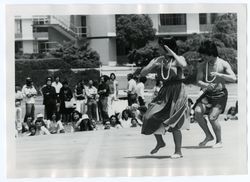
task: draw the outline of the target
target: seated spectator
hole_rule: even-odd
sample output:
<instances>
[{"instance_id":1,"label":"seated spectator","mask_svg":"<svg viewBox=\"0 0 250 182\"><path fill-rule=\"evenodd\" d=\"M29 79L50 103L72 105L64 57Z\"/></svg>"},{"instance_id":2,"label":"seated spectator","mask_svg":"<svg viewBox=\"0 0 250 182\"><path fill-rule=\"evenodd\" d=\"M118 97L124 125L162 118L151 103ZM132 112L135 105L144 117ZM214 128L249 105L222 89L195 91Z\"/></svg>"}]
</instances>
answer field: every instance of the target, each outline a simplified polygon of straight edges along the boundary
<instances>
[{"instance_id":1,"label":"seated spectator","mask_svg":"<svg viewBox=\"0 0 250 182\"><path fill-rule=\"evenodd\" d=\"M131 114L130 110L126 109L124 110L123 111L121 116L121 120L120 121L123 128L129 128L131 125L131 121L132 117L131 119Z\"/></svg>"},{"instance_id":2,"label":"seated spectator","mask_svg":"<svg viewBox=\"0 0 250 182\"><path fill-rule=\"evenodd\" d=\"M98 130L98 127L95 120L93 119L91 120L90 121L90 127L94 130Z\"/></svg>"},{"instance_id":3,"label":"seated spectator","mask_svg":"<svg viewBox=\"0 0 250 182\"><path fill-rule=\"evenodd\" d=\"M36 135L50 135L50 133L48 129L46 127L46 123L45 125L43 114L39 114L38 113L37 118L35 122L36 130Z\"/></svg>"},{"instance_id":4,"label":"seated spectator","mask_svg":"<svg viewBox=\"0 0 250 182\"><path fill-rule=\"evenodd\" d=\"M80 112L76 111L73 112L73 117L72 119L74 123L73 122L74 130L75 131L90 131L94 129L92 128L90 120L87 114L82 115Z\"/></svg>"},{"instance_id":5,"label":"seated spectator","mask_svg":"<svg viewBox=\"0 0 250 182\"><path fill-rule=\"evenodd\" d=\"M28 132L27 136L35 136L36 134L36 127L37 126L33 125L29 128L29 134Z\"/></svg>"},{"instance_id":6,"label":"seated spectator","mask_svg":"<svg viewBox=\"0 0 250 182\"><path fill-rule=\"evenodd\" d=\"M117 129L122 128L122 126L118 119L119 118L115 115L112 115L109 120L110 124L110 129Z\"/></svg>"},{"instance_id":7,"label":"seated spectator","mask_svg":"<svg viewBox=\"0 0 250 182\"><path fill-rule=\"evenodd\" d=\"M136 118L132 118L131 121L131 126L129 127L137 127L138 123L137 119Z\"/></svg>"},{"instance_id":8,"label":"seated spectator","mask_svg":"<svg viewBox=\"0 0 250 182\"><path fill-rule=\"evenodd\" d=\"M225 121L232 120L238 120L238 102L237 100L236 105L235 107L230 107L227 113L227 115L225 119L224 118Z\"/></svg>"},{"instance_id":9,"label":"seated spectator","mask_svg":"<svg viewBox=\"0 0 250 182\"><path fill-rule=\"evenodd\" d=\"M108 130L111 129L110 122L108 120L104 125L104 130Z\"/></svg>"},{"instance_id":10,"label":"seated spectator","mask_svg":"<svg viewBox=\"0 0 250 182\"><path fill-rule=\"evenodd\" d=\"M48 120L47 125L47 127L51 134L61 133L65 133L65 131L62 123L61 120L57 119L58 118L55 112L54 114L53 112L52 116L52 120Z\"/></svg>"},{"instance_id":11,"label":"seated spectator","mask_svg":"<svg viewBox=\"0 0 250 182\"><path fill-rule=\"evenodd\" d=\"M146 106L141 106L140 108L138 104L133 104L130 108L130 109L132 113L132 118L135 118L136 119L138 124L141 126L142 124L142 119L143 115L146 111L143 113L142 111L146 110L143 108L146 108Z\"/></svg>"}]
</instances>

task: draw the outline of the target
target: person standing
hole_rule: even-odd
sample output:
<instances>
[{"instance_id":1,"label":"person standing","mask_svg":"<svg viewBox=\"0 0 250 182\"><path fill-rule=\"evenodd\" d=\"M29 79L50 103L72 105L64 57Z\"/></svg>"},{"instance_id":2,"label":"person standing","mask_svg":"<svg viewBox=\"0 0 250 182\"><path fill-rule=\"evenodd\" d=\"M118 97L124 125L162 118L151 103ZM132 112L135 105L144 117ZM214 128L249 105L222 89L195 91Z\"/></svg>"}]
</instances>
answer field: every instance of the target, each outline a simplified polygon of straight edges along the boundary
<instances>
[{"instance_id":1,"label":"person standing","mask_svg":"<svg viewBox=\"0 0 250 182\"><path fill-rule=\"evenodd\" d=\"M152 101L149 105L147 110L143 117L142 129L141 133L147 135L154 134L157 143L155 148L151 152L151 154L157 153L160 148L165 147L165 143L162 136L167 131L172 132L175 145L175 151L171 158L179 158L183 157L181 150L182 140L182 136L181 129L184 129L184 127L189 120L187 118L189 114L188 113L187 95L185 90L185 86L183 83L183 70L187 65L184 57L179 56L175 53L178 49L175 39L173 37L160 39L159 40L160 49L162 56L152 59L147 66L143 68L140 74L144 76L151 72L156 72L158 76L163 82L163 86L160 90L157 96Z\"/></svg>"},{"instance_id":2,"label":"person standing","mask_svg":"<svg viewBox=\"0 0 250 182\"><path fill-rule=\"evenodd\" d=\"M76 110L80 112L81 114L85 114L85 107L86 93L85 89L81 80L76 86L74 93L74 95L76 99Z\"/></svg>"},{"instance_id":3,"label":"person standing","mask_svg":"<svg viewBox=\"0 0 250 182\"><path fill-rule=\"evenodd\" d=\"M71 118L70 119L71 115L71 114L74 109L75 108L69 107L67 107L65 103L66 102L70 102L73 96L72 92L68 85L68 82L66 81L63 82L63 86L60 90L60 99L61 103L60 104L60 112L62 115L62 121L67 124L70 122Z\"/></svg>"},{"instance_id":4,"label":"person standing","mask_svg":"<svg viewBox=\"0 0 250 182\"><path fill-rule=\"evenodd\" d=\"M128 102L128 106L130 106L135 103L137 102L136 89L136 82L134 78L133 79L133 74L128 74L127 77L128 83L127 92Z\"/></svg>"},{"instance_id":5,"label":"person standing","mask_svg":"<svg viewBox=\"0 0 250 182\"><path fill-rule=\"evenodd\" d=\"M59 113L60 109L60 90L62 87L62 85L60 81L60 77L59 76L55 76L55 80L52 84L53 87L55 88L57 97L56 104L57 109L57 113Z\"/></svg>"},{"instance_id":6,"label":"person standing","mask_svg":"<svg viewBox=\"0 0 250 182\"><path fill-rule=\"evenodd\" d=\"M21 103L23 99L23 95L20 89L20 87L21 86L17 85L15 87L15 112L16 110L15 119L16 129L18 132L19 134L22 129L22 122L23 124L22 117L22 112Z\"/></svg>"},{"instance_id":7,"label":"person standing","mask_svg":"<svg viewBox=\"0 0 250 182\"><path fill-rule=\"evenodd\" d=\"M110 79L108 80L109 90L110 88L110 93L108 99L108 112L109 116L113 115L114 114L113 103L116 99L117 101L118 95L118 80L117 82L116 77L114 73L111 73L110 75Z\"/></svg>"},{"instance_id":8,"label":"person standing","mask_svg":"<svg viewBox=\"0 0 250 182\"><path fill-rule=\"evenodd\" d=\"M97 92L97 88L93 86L93 80L89 80L88 86L86 88L87 104L87 113L90 119L93 120L93 118L96 122L97 120L97 100L96 100L98 96Z\"/></svg>"},{"instance_id":9,"label":"person standing","mask_svg":"<svg viewBox=\"0 0 250 182\"><path fill-rule=\"evenodd\" d=\"M55 88L52 85L52 78L50 77L49 76L46 80L46 86L45 86L41 89L43 96L43 103L45 107L45 112L46 114L45 119L50 120L52 119L52 115L55 111L56 113L56 103L57 97Z\"/></svg>"},{"instance_id":10,"label":"person standing","mask_svg":"<svg viewBox=\"0 0 250 182\"><path fill-rule=\"evenodd\" d=\"M107 85L108 77L109 76L104 76L103 74L100 79L100 83L98 87L99 101L98 103L99 107L100 117L104 124L107 120L109 120L108 109L108 98L110 93L110 89L108 83Z\"/></svg>"},{"instance_id":11,"label":"person standing","mask_svg":"<svg viewBox=\"0 0 250 182\"><path fill-rule=\"evenodd\" d=\"M228 92L226 88L226 82L236 82L236 77L229 63L226 61L218 57L218 52L217 48L215 44L212 40L207 39L202 42L198 50L200 54L203 61L198 65L197 79L197 83L201 88L204 93L196 105L195 110L195 119L204 132L205 134L205 139L198 145L202 147L205 146L208 142L213 140L214 138L210 131L208 127L207 122L204 117L204 114L208 114L208 119L212 126L216 139L215 145L213 145L213 148L222 148L221 127L218 120L219 115L224 112L226 105L228 96Z\"/></svg>"},{"instance_id":12,"label":"person standing","mask_svg":"<svg viewBox=\"0 0 250 182\"><path fill-rule=\"evenodd\" d=\"M24 98L26 107L26 111L24 119L24 122L26 122L28 116L31 116L33 120L34 119L35 109L35 98L37 94L37 91L33 85L32 79L29 77L27 77L26 80L26 84L23 86L22 91Z\"/></svg>"},{"instance_id":13,"label":"person standing","mask_svg":"<svg viewBox=\"0 0 250 182\"><path fill-rule=\"evenodd\" d=\"M144 91L145 87L145 84L147 80L148 79L144 76L139 78L139 82L136 86L136 92L138 100L138 102L140 106L145 106L145 95Z\"/></svg>"}]
</instances>

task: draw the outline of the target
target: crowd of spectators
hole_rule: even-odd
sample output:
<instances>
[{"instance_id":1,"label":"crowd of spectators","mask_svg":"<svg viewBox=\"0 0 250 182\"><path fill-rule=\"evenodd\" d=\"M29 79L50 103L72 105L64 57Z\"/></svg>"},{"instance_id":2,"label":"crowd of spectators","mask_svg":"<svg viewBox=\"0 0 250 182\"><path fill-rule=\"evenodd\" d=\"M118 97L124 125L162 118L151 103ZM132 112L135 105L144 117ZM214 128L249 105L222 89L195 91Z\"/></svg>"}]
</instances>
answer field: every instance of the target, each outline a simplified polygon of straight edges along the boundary
<instances>
[{"instance_id":1,"label":"crowd of spectators","mask_svg":"<svg viewBox=\"0 0 250 182\"><path fill-rule=\"evenodd\" d=\"M15 90L15 97L16 115L15 119L16 129L16 136L23 136L46 135L70 132L115 129L137 127L142 126L142 121L143 113L147 110L146 105L144 92L146 77L139 78L131 74L127 76L128 82L126 90L123 90L127 93L126 97L119 97L119 86L114 73L111 73L110 76L102 75L98 83L94 85L94 81L90 79L86 82L80 80L75 87L71 89L67 80L61 81L57 75L53 80L52 76L47 78L44 85L38 91L35 87L30 77L26 78L26 83L22 88L20 85L16 85ZM35 108L38 104L36 98L41 93L43 100L44 110L35 116ZM125 100L127 100L126 106L122 106L118 103ZM154 96L157 94L158 88L161 85L156 85ZM118 104L122 109L117 109ZM23 118L22 113L26 113Z\"/></svg>"}]
</instances>

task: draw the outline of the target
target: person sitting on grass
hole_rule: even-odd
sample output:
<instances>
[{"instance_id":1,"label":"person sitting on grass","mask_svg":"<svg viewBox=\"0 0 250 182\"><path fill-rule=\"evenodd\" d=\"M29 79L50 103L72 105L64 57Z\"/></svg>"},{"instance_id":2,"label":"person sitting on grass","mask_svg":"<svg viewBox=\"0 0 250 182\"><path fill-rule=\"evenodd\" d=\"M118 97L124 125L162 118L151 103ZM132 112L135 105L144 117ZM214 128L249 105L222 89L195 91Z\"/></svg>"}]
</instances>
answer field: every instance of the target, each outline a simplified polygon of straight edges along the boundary
<instances>
[{"instance_id":1,"label":"person sitting on grass","mask_svg":"<svg viewBox=\"0 0 250 182\"><path fill-rule=\"evenodd\" d=\"M122 126L117 116L116 115L112 115L109 120L110 124L110 129L118 129L122 128Z\"/></svg>"},{"instance_id":2,"label":"person sitting on grass","mask_svg":"<svg viewBox=\"0 0 250 182\"><path fill-rule=\"evenodd\" d=\"M89 131L93 130L92 126L91 125L90 120L87 114L83 114L83 115L79 112L78 111L74 111L72 116L74 131Z\"/></svg>"},{"instance_id":3,"label":"person sitting on grass","mask_svg":"<svg viewBox=\"0 0 250 182\"><path fill-rule=\"evenodd\" d=\"M38 113L37 118L35 122L36 130L36 135L49 135L51 134L47 128L46 127L46 123L45 125L43 114L39 114Z\"/></svg>"},{"instance_id":4,"label":"person sitting on grass","mask_svg":"<svg viewBox=\"0 0 250 182\"><path fill-rule=\"evenodd\" d=\"M225 119L224 118L225 121L232 120L238 120L238 101L236 101L236 106L234 107L230 107L227 113L227 115Z\"/></svg>"},{"instance_id":5,"label":"person sitting on grass","mask_svg":"<svg viewBox=\"0 0 250 182\"><path fill-rule=\"evenodd\" d=\"M56 113L53 113L52 115L52 119L50 120L48 120L47 125L47 127L51 134L64 133L65 133L65 131L62 123L61 120L59 120Z\"/></svg>"},{"instance_id":6,"label":"person sitting on grass","mask_svg":"<svg viewBox=\"0 0 250 182\"><path fill-rule=\"evenodd\" d=\"M123 109L121 116L121 120L120 121L123 128L129 128L131 125L131 118L132 120L131 115L131 111L127 109L125 109L124 111Z\"/></svg>"}]
</instances>

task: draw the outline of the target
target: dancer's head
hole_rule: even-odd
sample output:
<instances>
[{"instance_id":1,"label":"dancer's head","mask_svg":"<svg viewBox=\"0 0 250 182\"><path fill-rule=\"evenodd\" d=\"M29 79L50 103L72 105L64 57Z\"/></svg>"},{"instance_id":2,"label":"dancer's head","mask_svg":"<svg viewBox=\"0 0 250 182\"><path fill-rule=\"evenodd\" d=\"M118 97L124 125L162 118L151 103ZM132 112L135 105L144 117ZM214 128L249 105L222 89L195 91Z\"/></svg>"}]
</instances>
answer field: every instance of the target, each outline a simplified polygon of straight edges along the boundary
<instances>
[{"instance_id":1,"label":"dancer's head","mask_svg":"<svg viewBox=\"0 0 250 182\"><path fill-rule=\"evenodd\" d=\"M159 37L158 42L161 48L160 47L160 51L162 54L166 54L167 52L167 51L164 46L165 45L167 45L170 49L176 53L178 53L178 49L175 38L171 36L166 36L168 37ZM163 51L164 49L164 53Z\"/></svg>"},{"instance_id":2,"label":"dancer's head","mask_svg":"<svg viewBox=\"0 0 250 182\"><path fill-rule=\"evenodd\" d=\"M213 59L214 61L214 58L218 57L218 52L216 44L214 43L215 42L209 39L206 39L202 41L198 50L198 51L200 54L202 59L204 59L208 61Z\"/></svg>"}]
</instances>

